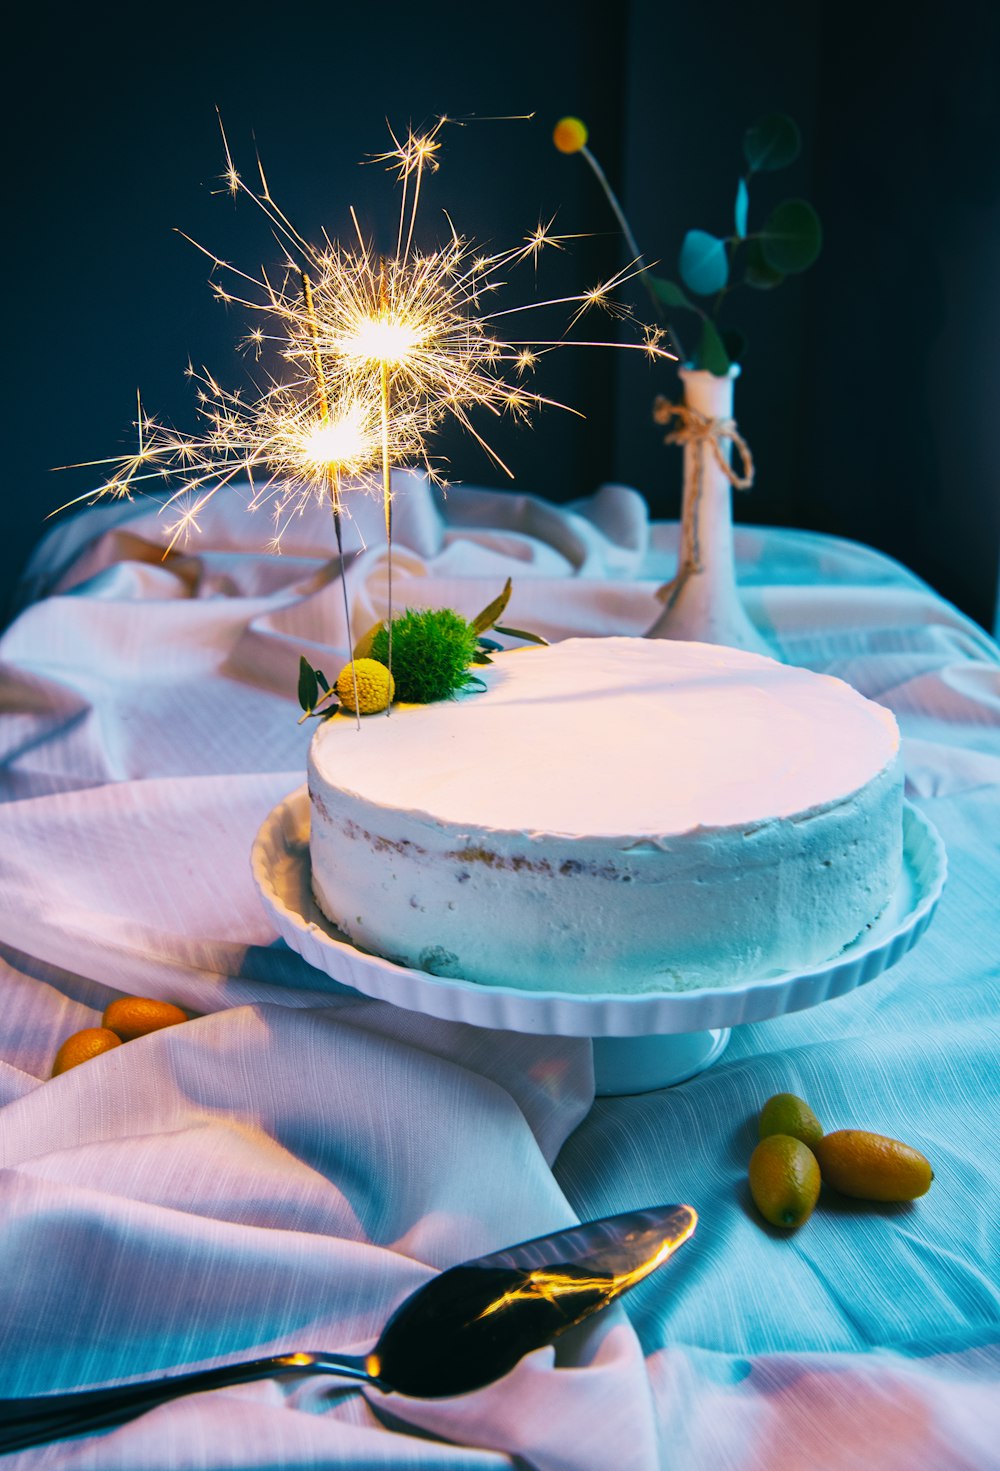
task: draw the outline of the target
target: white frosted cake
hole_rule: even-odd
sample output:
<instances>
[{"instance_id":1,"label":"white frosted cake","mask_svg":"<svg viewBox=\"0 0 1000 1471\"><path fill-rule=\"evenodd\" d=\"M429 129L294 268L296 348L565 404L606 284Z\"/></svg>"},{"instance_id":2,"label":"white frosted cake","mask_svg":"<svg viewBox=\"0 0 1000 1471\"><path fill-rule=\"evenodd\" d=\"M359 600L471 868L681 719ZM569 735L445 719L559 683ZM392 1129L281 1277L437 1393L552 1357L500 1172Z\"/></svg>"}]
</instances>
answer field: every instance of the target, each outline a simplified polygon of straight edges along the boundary
<instances>
[{"instance_id":1,"label":"white frosted cake","mask_svg":"<svg viewBox=\"0 0 1000 1471\"><path fill-rule=\"evenodd\" d=\"M313 894L324 913L358 946L417 969L489 984L594 993L662 991L721 985L821 963L855 939L885 907L899 876L902 838L899 738L893 715L838 680L729 648L664 640L584 639L506 653L482 671L488 690L431 705L399 707L361 723L340 714L318 726L309 751Z\"/></svg>"}]
</instances>

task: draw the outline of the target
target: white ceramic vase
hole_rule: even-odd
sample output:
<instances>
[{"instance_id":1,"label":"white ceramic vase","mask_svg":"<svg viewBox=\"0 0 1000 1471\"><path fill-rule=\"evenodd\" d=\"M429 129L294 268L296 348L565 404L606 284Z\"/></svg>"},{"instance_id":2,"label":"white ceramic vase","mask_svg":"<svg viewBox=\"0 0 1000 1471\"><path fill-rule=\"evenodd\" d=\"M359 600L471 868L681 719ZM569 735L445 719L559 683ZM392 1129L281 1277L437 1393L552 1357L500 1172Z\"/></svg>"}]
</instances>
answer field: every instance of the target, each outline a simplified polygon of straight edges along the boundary
<instances>
[{"instance_id":1,"label":"white ceramic vase","mask_svg":"<svg viewBox=\"0 0 1000 1471\"><path fill-rule=\"evenodd\" d=\"M714 643L774 656L774 651L750 621L737 591L733 545L732 486L707 440L695 438L683 442L684 467L683 496L677 574L658 594L665 608L644 636ZM724 378L704 370L680 368L685 406L706 419L732 421L734 380L740 369L735 364ZM732 442L723 436L718 445L727 463L731 463Z\"/></svg>"}]
</instances>

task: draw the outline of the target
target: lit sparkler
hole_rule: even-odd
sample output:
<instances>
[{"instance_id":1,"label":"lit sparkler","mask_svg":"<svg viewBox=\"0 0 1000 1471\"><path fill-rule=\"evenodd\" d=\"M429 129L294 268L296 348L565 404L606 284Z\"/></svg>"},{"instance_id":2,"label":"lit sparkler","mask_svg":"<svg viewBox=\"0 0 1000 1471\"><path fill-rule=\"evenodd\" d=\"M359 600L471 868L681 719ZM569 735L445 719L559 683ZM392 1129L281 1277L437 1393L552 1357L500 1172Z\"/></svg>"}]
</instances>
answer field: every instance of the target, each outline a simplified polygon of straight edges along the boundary
<instances>
[{"instance_id":1,"label":"lit sparkler","mask_svg":"<svg viewBox=\"0 0 1000 1471\"><path fill-rule=\"evenodd\" d=\"M137 451L110 461L111 473L103 484L70 504L107 495L128 496L151 480L170 489L165 504L176 511L168 551L182 534L197 526L199 514L218 490L245 476L251 487L250 507L274 503L276 549L290 518L314 497L330 504L342 560L343 478L381 483L388 554L390 632L392 613L392 467L415 459L439 482L431 451L433 435L445 416L453 417L508 476L512 473L473 420L480 413L526 419L541 406L567 407L528 389L522 380L543 353L571 345L632 347L654 358L669 357L657 329L645 327L635 343L582 342L570 335L585 311L599 307L626 318L632 316L612 296L639 268L633 265L588 293L489 310L508 270L566 241L542 223L514 248L492 254L479 252L448 220L445 243L426 251L414 245L424 175L437 169L443 118L430 131L392 138L393 148L377 157L398 177L401 199L395 251L384 256L364 237L352 208L355 240L346 245L327 237L316 247L301 235L275 202L259 162L260 190L247 186L236 169L223 131L228 191L246 195L263 211L285 256L278 273L251 276L192 241L213 262L215 294L263 319L246 340L258 356L273 349L282 364L279 376L266 373L247 390L226 391L211 374L194 372L204 432L188 436L165 428L139 410ZM571 317L564 335L546 340L510 335L500 327L519 313L561 307Z\"/></svg>"}]
</instances>

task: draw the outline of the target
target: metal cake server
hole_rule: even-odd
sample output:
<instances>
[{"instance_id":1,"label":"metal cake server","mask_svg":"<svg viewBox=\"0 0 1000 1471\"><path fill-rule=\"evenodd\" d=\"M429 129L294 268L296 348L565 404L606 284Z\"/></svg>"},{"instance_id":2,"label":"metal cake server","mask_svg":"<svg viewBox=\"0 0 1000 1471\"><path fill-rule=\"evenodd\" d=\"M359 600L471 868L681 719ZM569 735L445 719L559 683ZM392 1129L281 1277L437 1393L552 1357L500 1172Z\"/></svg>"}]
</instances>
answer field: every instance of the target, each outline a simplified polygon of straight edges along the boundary
<instances>
[{"instance_id":1,"label":"metal cake server","mask_svg":"<svg viewBox=\"0 0 1000 1471\"><path fill-rule=\"evenodd\" d=\"M448 1269L413 1292L393 1314L372 1350L363 1356L304 1352L241 1361L204 1370L108 1387L0 1401L0 1453L120 1424L172 1398L273 1376L329 1374L366 1383L382 1391L430 1399L463 1394L502 1378L526 1353L547 1344L569 1328L608 1305L661 1265L691 1236L697 1223L697 1213L688 1205L665 1205L609 1217L527 1241Z\"/></svg>"}]
</instances>

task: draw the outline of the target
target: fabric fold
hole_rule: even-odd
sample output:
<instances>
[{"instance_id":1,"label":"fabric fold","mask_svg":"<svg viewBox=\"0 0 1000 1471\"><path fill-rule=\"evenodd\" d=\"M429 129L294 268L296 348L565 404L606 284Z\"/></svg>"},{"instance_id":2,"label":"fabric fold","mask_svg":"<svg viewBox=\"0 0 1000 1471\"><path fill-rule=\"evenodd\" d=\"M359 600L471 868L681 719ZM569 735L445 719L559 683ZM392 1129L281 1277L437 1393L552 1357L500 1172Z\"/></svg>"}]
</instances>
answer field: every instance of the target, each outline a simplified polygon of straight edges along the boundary
<instances>
[{"instance_id":1,"label":"fabric fold","mask_svg":"<svg viewBox=\"0 0 1000 1471\"><path fill-rule=\"evenodd\" d=\"M340 1466L553 1471L858 1471L876 1463L887 1471L986 1471L999 1438L996 1081L1000 1064L1000 652L986 634L899 564L864 546L815 533L739 525L734 543L745 606L785 659L842 678L896 712L909 794L940 830L949 853L950 879L935 920L912 953L875 982L833 1002L736 1030L721 1063L672 1090L595 1101L590 1039L518 1035L436 1020L350 991L278 942L252 882L249 849L268 812L303 781L310 724L300 725L296 688L300 655L334 678L357 636L387 613L387 561L381 499L348 485L342 563L328 510L312 503L291 521L276 557L267 515L246 515L246 486L213 497L188 544L176 548L154 501L97 506L51 529L25 575L22 612L0 640L0 1252L0 1394L24 1394L286 1349L364 1350L396 1304L437 1269L575 1221L677 1200L695 1206L701 1223L685 1249L614 1308L476 1395L418 1403L320 1378L269 1381L164 1405L130 1425L10 1460L92 1471ZM513 579L509 621L551 639L644 633L659 612L657 592L676 570L677 525L651 522L640 494L615 484L562 508L530 494L434 487L423 474L395 474L394 608L453 606L470 618ZM911 1206L876 1207L823 1194L814 1217L796 1234L765 1227L745 1184L760 1104L779 1090L807 1097L825 1125L895 1134L927 1152L937 1175L929 1195ZM50 1079L59 1044L129 993L174 1001L194 1017ZM628 766L628 733L595 782Z\"/></svg>"}]
</instances>

